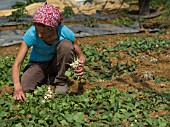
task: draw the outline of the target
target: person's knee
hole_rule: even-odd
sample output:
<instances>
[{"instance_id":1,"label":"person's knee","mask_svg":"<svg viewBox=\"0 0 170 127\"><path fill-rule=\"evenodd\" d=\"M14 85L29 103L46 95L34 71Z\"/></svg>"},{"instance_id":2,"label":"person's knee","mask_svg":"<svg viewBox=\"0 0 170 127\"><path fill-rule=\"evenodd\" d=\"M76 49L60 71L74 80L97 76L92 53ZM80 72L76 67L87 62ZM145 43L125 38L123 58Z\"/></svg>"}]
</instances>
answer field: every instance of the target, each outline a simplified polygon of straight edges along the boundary
<instances>
[{"instance_id":1,"label":"person's knee","mask_svg":"<svg viewBox=\"0 0 170 127\"><path fill-rule=\"evenodd\" d=\"M61 41L59 45L57 47L57 51L60 51L65 54L68 54L74 51L74 49L73 45L71 41L64 39L66 40Z\"/></svg>"},{"instance_id":2,"label":"person's knee","mask_svg":"<svg viewBox=\"0 0 170 127\"><path fill-rule=\"evenodd\" d=\"M36 87L37 86L42 85L42 79L37 80L39 79L38 78L36 79L33 77L37 77L33 74L34 75L28 75L28 73L24 73L22 77L21 78L21 85L24 92L25 93L33 92Z\"/></svg>"},{"instance_id":3,"label":"person's knee","mask_svg":"<svg viewBox=\"0 0 170 127\"><path fill-rule=\"evenodd\" d=\"M24 94L25 93L32 93L34 90L35 89L31 89L27 87L23 87Z\"/></svg>"},{"instance_id":4,"label":"person's knee","mask_svg":"<svg viewBox=\"0 0 170 127\"><path fill-rule=\"evenodd\" d=\"M30 85L29 81L27 79L21 78L21 85L24 92L24 93L28 93L34 91L35 87L36 86L32 84Z\"/></svg>"}]
</instances>

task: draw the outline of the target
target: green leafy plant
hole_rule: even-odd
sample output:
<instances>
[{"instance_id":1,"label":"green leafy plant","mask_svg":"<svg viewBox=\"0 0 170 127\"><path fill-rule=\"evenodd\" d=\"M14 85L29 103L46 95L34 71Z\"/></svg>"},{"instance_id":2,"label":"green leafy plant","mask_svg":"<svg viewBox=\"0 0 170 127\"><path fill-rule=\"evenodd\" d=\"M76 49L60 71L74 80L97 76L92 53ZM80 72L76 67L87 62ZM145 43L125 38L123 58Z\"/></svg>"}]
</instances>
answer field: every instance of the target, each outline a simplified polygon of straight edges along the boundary
<instances>
[{"instance_id":1,"label":"green leafy plant","mask_svg":"<svg viewBox=\"0 0 170 127\"><path fill-rule=\"evenodd\" d=\"M123 126L125 122L129 126L158 126L165 127L170 126L168 110L170 110L169 106L168 95L170 94L169 91L162 92L162 94L158 94L153 91L147 91L141 92L137 90L120 91L114 88L109 89L101 86L99 84L93 85L96 89L86 90L84 94L80 95L57 95L52 99L48 99L44 100L43 96L47 90L47 86L38 87L33 93L27 93L26 95L27 99L26 102L22 102L14 101L12 95L6 94L0 98L1 110L0 108L1 113L0 116L1 126L13 126L15 123L15 126L102 126ZM156 112L160 110L167 112L162 115L158 114L155 118L151 116L152 112Z\"/></svg>"},{"instance_id":2,"label":"green leafy plant","mask_svg":"<svg viewBox=\"0 0 170 127\"><path fill-rule=\"evenodd\" d=\"M5 84L10 85L11 85L13 84L11 75L12 71L12 65L15 59L15 56L5 56L1 59L0 60L0 73L1 71L0 76L0 86L7 85ZM23 66L22 65L21 69L22 71L23 70L28 61L28 57L29 59L28 55L24 61ZM21 75L23 72L21 71Z\"/></svg>"},{"instance_id":3,"label":"green leafy plant","mask_svg":"<svg viewBox=\"0 0 170 127\"><path fill-rule=\"evenodd\" d=\"M64 17L72 17L70 16L74 15L74 13L71 7L70 6L66 6L65 8L64 6L64 11L62 13Z\"/></svg>"},{"instance_id":4,"label":"green leafy plant","mask_svg":"<svg viewBox=\"0 0 170 127\"><path fill-rule=\"evenodd\" d=\"M26 4L22 2L16 2L16 5L12 6L12 8L17 9L15 12L14 10L10 16L8 16L8 20L10 21L14 21L18 22L18 21L22 20L23 16L27 14L27 10L25 8Z\"/></svg>"},{"instance_id":5,"label":"green leafy plant","mask_svg":"<svg viewBox=\"0 0 170 127\"><path fill-rule=\"evenodd\" d=\"M169 82L170 84L170 79L167 79L163 77L157 78L159 77L155 77L154 79L156 83L167 82Z\"/></svg>"},{"instance_id":6,"label":"green leafy plant","mask_svg":"<svg viewBox=\"0 0 170 127\"><path fill-rule=\"evenodd\" d=\"M27 10L25 8L26 6L31 4L34 3L38 2L38 0L26 0L26 3L22 2L16 2L16 4L12 6L13 9L17 9L18 10L11 12L13 13L9 16L8 17L9 22L10 21L14 21L18 22L18 21L22 20L22 19L26 14L27 16Z\"/></svg>"},{"instance_id":7,"label":"green leafy plant","mask_svg":"<svg viewBox=\"0 0 170 127\"><path fill-rule=\"evenodd\" d=\"M132 19L128 17L127 17L123 19L116 19L114 22L114 24L121 25L119 24L124 24L128 25L129 24L133 24L134 23L134 19Z\"/></svg>"},{"instance_id":8,"label":"green leafy plant","mask_svg":"<svg viewBox=\"0 0 170 127\"><path fill-rule=\"evenodd\" d=\"M91 27L95 26L94 25L95 22L96 24L97 19L93 17L88 16L90 17L86 18L85 19L83 22L84 26Z\"/></svg>"},{"instance_id":9,"label":"green leafy plant","mask_svg":"<svg viewBox=\"0 0 170 127\"><path fill-rule=\"evenodd\" d=\"M32 3L36 3L40 0L25 0L27 1L27 5L34 4Z\"/></svg>"}]
</instances>

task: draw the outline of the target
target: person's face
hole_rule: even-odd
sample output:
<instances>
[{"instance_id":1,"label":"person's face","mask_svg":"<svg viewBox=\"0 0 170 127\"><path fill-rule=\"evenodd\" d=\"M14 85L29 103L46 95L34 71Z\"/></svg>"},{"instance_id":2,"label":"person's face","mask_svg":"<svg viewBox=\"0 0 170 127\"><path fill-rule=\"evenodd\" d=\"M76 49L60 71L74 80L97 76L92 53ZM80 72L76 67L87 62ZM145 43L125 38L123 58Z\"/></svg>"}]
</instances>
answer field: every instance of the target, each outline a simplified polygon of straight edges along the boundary
<instances>
[{"instance_id":1,"label":"person's face","mask_svg":"<svg viewBox=\"0 0 170 127\"><path fill-rule=\"evenodd\" d=\"M57 33L57 29L52 27L41 24L35 24L36 31L38 36L44 41L48 44L54 44L54 42L56 39Z\"/></svg>"}]
</instances>

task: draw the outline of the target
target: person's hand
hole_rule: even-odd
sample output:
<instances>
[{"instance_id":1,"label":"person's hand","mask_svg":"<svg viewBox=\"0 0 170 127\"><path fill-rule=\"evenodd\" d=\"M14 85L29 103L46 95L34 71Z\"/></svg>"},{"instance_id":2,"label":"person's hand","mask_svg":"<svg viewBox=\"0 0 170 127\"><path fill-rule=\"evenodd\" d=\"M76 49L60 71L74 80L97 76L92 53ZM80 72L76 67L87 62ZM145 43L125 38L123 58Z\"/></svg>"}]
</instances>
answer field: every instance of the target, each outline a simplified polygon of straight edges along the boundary
<instances>
[{"instance_id":1,"label":"person's hand","mask_svg":"<svg viewBox=\"0 0 170 127\"><path fill-rule=\"evenodd\" d=\"M26 101L26 98L24 92L22 88L17 88L16 90L15 88L14 95L14 100L25 101Z\"/></svg>"},{"instance_id":2,"label":"person's hand","mask_svg":"<svg viewBox=\"0 0 170 127\"><path fill-rule=\"evenodd\" d=\"M77 68L73 68L73 71L77 73L76 75L78 76L82 76L84 73L84 62L81 60L79 60L79 66Z\"/></svg>"}]
</instances>

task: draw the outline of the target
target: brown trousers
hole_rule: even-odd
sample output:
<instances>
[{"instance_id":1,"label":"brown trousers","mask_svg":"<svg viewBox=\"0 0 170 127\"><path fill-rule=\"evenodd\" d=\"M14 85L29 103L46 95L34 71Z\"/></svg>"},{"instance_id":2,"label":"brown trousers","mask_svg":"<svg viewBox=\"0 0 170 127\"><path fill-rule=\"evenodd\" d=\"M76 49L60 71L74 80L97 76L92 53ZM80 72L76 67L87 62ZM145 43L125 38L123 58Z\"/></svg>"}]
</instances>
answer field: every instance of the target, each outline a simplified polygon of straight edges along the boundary
<instances>
[{"instance_id":1,"label":"brown trousers","mask_svg":"<svg viewBox=\"0 0 170 127\"><path fill-rule=\"evenodd\" d=\"M67 40L63 40L57 45L56 50L56 55L55 55L53 60L45 62L29 62L26 67L25 66L24 72L21 78L21 84L23 88L24 92L33 92L37 85L41 85L48 82L44 82L50 79L50 77L54 77L55 80L50 84L53 85L65 85L67 81L68 77L65 74L65 73L69 67L69 64L73 62L73 59L75 55L75 50L73 46L72 42L71 42Z\"/></svg>"}]
</instances>

